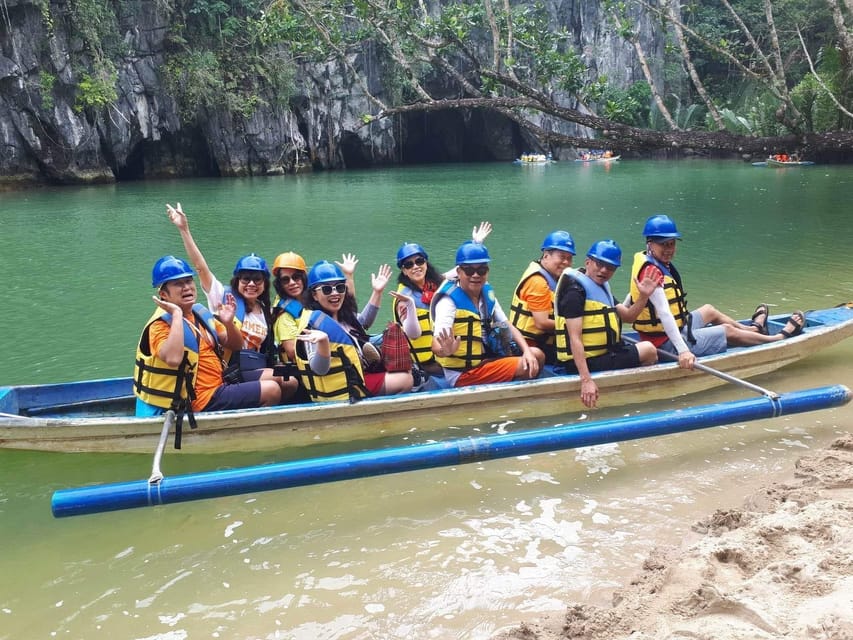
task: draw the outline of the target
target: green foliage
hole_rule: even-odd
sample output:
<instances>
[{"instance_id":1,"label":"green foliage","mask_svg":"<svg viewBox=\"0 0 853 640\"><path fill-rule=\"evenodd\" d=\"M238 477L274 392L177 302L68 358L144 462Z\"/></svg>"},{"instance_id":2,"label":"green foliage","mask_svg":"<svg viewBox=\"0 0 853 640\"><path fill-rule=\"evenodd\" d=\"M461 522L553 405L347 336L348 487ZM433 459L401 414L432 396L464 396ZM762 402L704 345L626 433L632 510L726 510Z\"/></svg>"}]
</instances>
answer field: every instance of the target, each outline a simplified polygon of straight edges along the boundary
<instances>
[{"instance_id":1,"label":"green foliage","mask_svg":"<svg viewBox=\"0 0 853 640\"><path fill-rule=\"evenodd\" d=\"M684 105L676 94L671 95L672 106L668 105L670 113L677 126L681 129L686 130L705 127L704 122L705 109L702 105L695 103Z\"/></svg>"},{"instance_id":2,"label":"green foliage","mask_svg":"<svg viewBox=\"0 0 853 640\"><path fill-rule=\"evenodd\" d=\"M304 25L290 19L288 15L272 12L270 20L265 11L266 2L259 0L175 0L175 4L169 8L172 12L165 68L166 81L179 105L182 119L191 123L203 109L222 109L249 118L258 108L270 102L276 106L285 105L293 90L295 70L293 60L281 43L282 39Z\"/></svg>"},{"instance_id":3,"label":"green foliage","mask_svg":"<svg viewBox=\"0 0 853 640\"><path fill-rule=\"evenodd\" d=\"M730 108L722 108L719 112L726 127L726 130L732 133L748 135L753 135L755 132L755 123L751 121L744 116L735 114Z\"/></svg>"},{"instance_id":4,"label":"green foliage","mask_svg":"<svg viewBox=\"0 0 853 640\"><path fill-rule=\"evenodd\" d=\"M225 87L218 59L214 53L209 51L192 51L179 55L173 55L165 65L165 78L170 92L177 99L183 121L191 122L202 109L224 106Z\"/></svg>"},{"instance_id":5,"label":"green foliage","mask_svg":"<svg viewBox=\"0 0 853 640\"><path fill-rule=\"evenodd\" d=\"M846 128L852 128L853 124L842 113L831 98L826 89L832 92L837 98L850 104L851 89L844 81L844 75L839 51L833 46L822 51L816 62L818 74L826 88L822 86L812 74L806 75L791 92L792 99L805 120L807 130L811 132L820 132Z\"/></svg>"},{"instance_id":6,"label":"green foliage","mask_svg":"<svg viewBox=\"0 0 853 640\"><path fill-rule=\"evenodd\" d=\"M117 76L116 70L110 61L100 61L95 67L92 74L82 73L78 82L74 109L78 112L90 107L97 109L104 108L117 100L116 84Z\"/></svg>"},{"instance_id":7,"label":"green foliage","mask_svg":"<svg viewBox=\"0 0 853 640\"><path fill-rule=\"evenodd\" d=\"M650 103L652 95L649 85L643 81L635 83L627 89L611 86L605 76L600 76L590 86L584 97L600 105L602 116L615 121L634 126L648 126L650 114Z\"/></svg>"},{"instance_id":8,"label":"green foliage","mask_svg":"<svg viewBox=\"0 0 853 640\"><path fill-rule=\"evenodd\" d=\"M42 107L47 110L51 110L54 106L53 90L56 80L56 76L45 71L40 71L39 78L40 91L42 103Z\"/></svg>"},{"instance_id":9,"label":"green foliage","mask_svg":"<svg viewBox=\"0 0 853 640\"><path fill-rule=\"evenodd\" d=\"M754 82L744 82L732 94L730 103L721 107L719 110L728 131L747 135L766 136L774 136L783 135L789 132L776 120L775 112L779 106L778 100L764 87Z\"/></svg>"}]
</instances>

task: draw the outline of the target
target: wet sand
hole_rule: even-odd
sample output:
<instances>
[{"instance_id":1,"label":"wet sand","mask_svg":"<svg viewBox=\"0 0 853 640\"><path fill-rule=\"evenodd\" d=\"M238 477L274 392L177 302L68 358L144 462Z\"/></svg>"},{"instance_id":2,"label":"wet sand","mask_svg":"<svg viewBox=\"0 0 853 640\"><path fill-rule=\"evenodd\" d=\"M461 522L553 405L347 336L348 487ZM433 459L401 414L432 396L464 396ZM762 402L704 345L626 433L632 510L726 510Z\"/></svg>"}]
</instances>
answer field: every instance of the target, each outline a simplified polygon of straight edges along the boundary
<instances>
[{"instance_id":1,"label":"wet sand","mask_svg":"<svg viewBox=\"0 0 853 640\"><path fill-rule=\"evenodd\" d=\"M493 636L493 640L551 640L571 638L590 640L719 640L798 639L821 640L853 640L853 435L845 434L827 448L798 459L790 479L768 486L747 498L742 505L715 512L692 526L693 535L678 547L658 547L651 552L630 582L614 592L610 607L569 603L565 614L524 621Z\"/></svg>"}]
</instances>

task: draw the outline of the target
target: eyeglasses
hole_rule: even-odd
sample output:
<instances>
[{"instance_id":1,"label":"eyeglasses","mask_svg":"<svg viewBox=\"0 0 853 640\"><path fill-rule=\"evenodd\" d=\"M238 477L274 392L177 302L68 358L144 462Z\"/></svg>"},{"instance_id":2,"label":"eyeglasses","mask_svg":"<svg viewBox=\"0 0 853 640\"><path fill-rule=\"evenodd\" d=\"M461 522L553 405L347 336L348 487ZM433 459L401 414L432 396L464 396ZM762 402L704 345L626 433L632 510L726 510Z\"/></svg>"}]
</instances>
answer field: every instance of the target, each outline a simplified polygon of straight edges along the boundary
<instances>
[{"instance_id":1,"label":"eyeglasses","mask_svg":"<svg viewBox=\"0 0 853 640\"><path fill-rule=\"evenodd\" d=\"M329 296L334 292L340 294L346 293L347 287L346 283L338 283L333 285L325 284L314 288L315 291L320 290L324 295Z\"/></svg>"},{"instance_id":2,"label":"eyeglasses","mask_svg":"<svg viewBox=\"0 0 853 640\"><path fill-rule=\"evenodd\" d=\"M260 273L254 273L252 274L240 274L238 277L240 282L244 284L252 283L257 284L261 284L264 280L264 275Z\"/></svg>"},{"instance_id":3,"label":"eyeglasses","mask_svg":"<svg viewBox=\"0 0 853 640\"><path fill-rule=\"evenodd\" d=\"M294 276L286 275L282 275L278 277L278 281L283 285L288 285L291 281L296 282L301 282L303 277L295 275Z\"/></svg>"},{"instance_id":4,"label":"eyeglasses","mask_svg":"<svg viewBox=\"0 0 853 640\"><path fill-rule=\"evenodd\" d=\"M426 259L420 256L414 259L406 261L401 264L401 268L409 270L415 266L421 266L426 263Z\"/></svg>"},{"instance_id":5,"label":"eyeglasses","mask_svg":"<svg viewBox=\"0 0 853 640\"><path fill-rule=\"evenodd\" d=\"M490 269L488 265L473 266L471 265L459 265L459 267L465 274L467 276L472 277L475 273L478 275L483 276L487 275Z\"/></svg>"},{"instance_id":6,"label":"eyeglasses","mask_svg":"<svg viewBox=\"0 0 853 640\"><path fill-rule=\"evenodd\" d=\"M591 259L599 269L610 271L614 271L618 268L614 265L594 258Z\"/></svg>"}]
</instances>

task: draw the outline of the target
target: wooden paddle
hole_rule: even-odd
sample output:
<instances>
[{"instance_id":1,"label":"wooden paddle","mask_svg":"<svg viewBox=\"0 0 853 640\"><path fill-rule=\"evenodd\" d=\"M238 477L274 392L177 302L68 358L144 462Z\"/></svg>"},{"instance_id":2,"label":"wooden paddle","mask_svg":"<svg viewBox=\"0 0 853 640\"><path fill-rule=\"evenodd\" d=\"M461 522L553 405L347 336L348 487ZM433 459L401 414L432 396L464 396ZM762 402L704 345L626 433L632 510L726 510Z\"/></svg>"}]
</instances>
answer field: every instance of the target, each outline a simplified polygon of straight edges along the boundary
<instances>
[{"instance_id":1,"label":"wooden paddle","mask_svg":"<svg viewBox=\"0 0 853 640\"><path fill-rule=\"evenodd\" d=\"M160 461L168 439L169 432L175 424L176 418L176 413L171 409L166 412L163 426L158 444L154 456L151 475L148 481L149 484L158 484L164 477L160 469Z\"/></svg>"},{"instance_id":2,"label":"wooden paddle","mask_svg":"<svg viewBox=\"0 0 853 640\"><path fill-rule=\"evenodd\" d=\"M779 399L780 395L773 391L769 390L713 368L696 361L693 368L715 376L728 382L739 385L751 390L759 393L773 400ZM658 348L656 350L659 357L672 361L678 361L678 356ZM636 344L638 340L622 335L623 340L632 344Z\"/></svg>"}]
</instances>

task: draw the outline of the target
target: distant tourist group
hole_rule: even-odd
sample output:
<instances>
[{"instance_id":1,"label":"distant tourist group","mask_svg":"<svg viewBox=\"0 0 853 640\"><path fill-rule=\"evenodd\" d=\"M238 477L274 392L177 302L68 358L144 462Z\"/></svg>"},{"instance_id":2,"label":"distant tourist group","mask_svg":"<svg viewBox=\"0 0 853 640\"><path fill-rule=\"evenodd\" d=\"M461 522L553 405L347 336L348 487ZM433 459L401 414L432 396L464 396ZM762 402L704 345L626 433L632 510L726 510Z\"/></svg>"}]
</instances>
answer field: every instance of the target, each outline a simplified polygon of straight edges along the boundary
<instances>
[{"instance_id":1,"label":"distant tourist group","mask_svg":"<svg viewBox=\"0 0 853 640\"><path fill-rule=\"evenodd\" d=\"M347 253L338 261L319 260L309 268L302 256L290 250L276 256L271 269L263 258L254 254L239 257L227 284L215 277L190 232L187 217L180 205L166 207L168 216L180 234L189 260L167 254L155 262L152 272L155 310L145 325L137 347L134 376L137 416L153 416L172 408L180 415L194 412L250 408L300 402L357 401L361 398L557 375L579 375L582 399L586 407L596 407L600 392L591 373L654 364L662 350L674 355L682 368L693 369L696 357L725 351L728 346L745 346L777 341L803 332L804 313L795 310L780 333L767 334L768 305L758 304L750 322L743 325L708 304L689 310L682 278L672 261L681 236L670 216L650 216L643 227L644 248L633 255L629 293L619 303L609 283L622 262L622 250L613 239L592 242L580 267L573 266L576 250L572 234L562 229L547 234L513 291L507 314L488 281L492 258L484 242L493 228L482 222L456 251L454 268L442 273L430 260L427 250L417 242L404 242L396 252L397 286L393 292L393 320L382 333L370 333L393 270L385 263L372 273L369 301L360 309L356 302L354 276L358 259ZM622 323L632 323L639 339L628 341L622 336ZM206 297L206 306L198 301L197 279Z\"/></svg>"}]
</instances>

